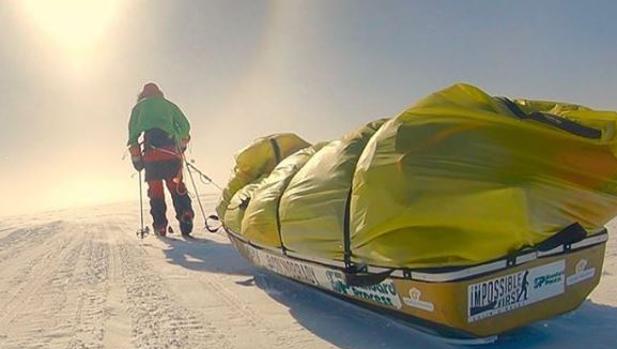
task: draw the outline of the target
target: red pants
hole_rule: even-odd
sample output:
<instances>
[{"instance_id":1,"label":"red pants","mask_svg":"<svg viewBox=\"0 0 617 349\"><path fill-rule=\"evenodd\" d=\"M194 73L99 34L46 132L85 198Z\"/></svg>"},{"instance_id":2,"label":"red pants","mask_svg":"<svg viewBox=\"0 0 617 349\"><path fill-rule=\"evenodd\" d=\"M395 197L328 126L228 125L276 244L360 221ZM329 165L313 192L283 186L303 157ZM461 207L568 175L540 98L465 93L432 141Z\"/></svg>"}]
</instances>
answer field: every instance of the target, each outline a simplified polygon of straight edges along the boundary
<instances>
[{"instance_id":1,"label":"red pants","mask_svg":"<svg viewBox=\"0 0 617 349\"><path fill-rule=\"evenodd\" d=\"M160 228L166 228L168 224L168 221L166 217L166 209L165 196L163 184L163 180L151 180L147 182L148 184L148 197L150 198L151 214L153 218L153 225L155 229ZM185 186L181 178L179 179L170 178L165 180L164 180L172 199L173 204L176 214L176 218L180 221L188 217L193 218L194 214L191 205L191 201Z\"/></svg>"}]
</instances>

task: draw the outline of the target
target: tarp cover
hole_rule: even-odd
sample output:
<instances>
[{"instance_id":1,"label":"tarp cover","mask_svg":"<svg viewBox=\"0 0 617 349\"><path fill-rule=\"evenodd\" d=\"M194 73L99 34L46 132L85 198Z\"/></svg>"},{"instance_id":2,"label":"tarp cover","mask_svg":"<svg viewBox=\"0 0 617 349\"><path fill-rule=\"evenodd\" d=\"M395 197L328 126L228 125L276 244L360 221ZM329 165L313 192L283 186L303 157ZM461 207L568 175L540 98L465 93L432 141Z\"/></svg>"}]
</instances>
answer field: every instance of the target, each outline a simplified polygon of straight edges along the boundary
<instances>
[{"instance_id":1,"label":"tarp cover","mask_svg":"<svg viewBox=\"0 0 617 349\"><path fill-rule=\"evenodd\" d=\"M366 144L370 138L386 120L377 120L346 135L340 140L330 142L312 157L293 179L282 196L280 206L280 224L284 246L290 251L303 255L338 260L343 260L344 226L344 221L346 214L346 208L356 164Z\"/></svg>"},{"instance_id":2,"label":"tarp cover","mask_svg":"<svg viewBox=\"0 0 617 349\"><path fill-rule=\"evenodd\" d=\"M426 98L383 126L368 144L359 161L354 178L351 217L352 252L355 260L382 266L427 267L474 264L501 257L522 247L536 245L570 224L578 222L590 231L601 227L617 213L617 172L615 124L617 113L593 111L583 107L549 102L513 101L491 97L475 87L461 84L436 93ZM532 112L546 112L547 120L529 116Z\"/></svg>"},{"instance_id":3,"label":"tarp cover","mask_svg":"<svg viewBox=\"0 0 617 349\"><path fill-rule=\"evenodd\" d=\"M221 200L216 210L220 218L223 217L231 199L237 191L246 185L267 174L283 159L299 150L311 145L296 135L291 133L282 133L256 139L253 143L238 152L235 156L236 165L226 188L224 189Z\"/></svg>"},{"instance_id":4,"label":"tarp cover","mask_svg":"<svg viewBox=\"0 0 617 349\"><path fill-rule=\"evenodd\" d=\"M236 192L230 201L230 203L225 211L224 222L227 227L235 231L241 231L242 223L247 208L251 201L253 194L258 187L261 181L256 181L258 182L246 185Z\"/></svg>"},{"instance_id":5,"label":"tarp cover","mask_svg":"<svg viewBox=\"0 0 617 349\"><path fill-rule=\"evenodd\" d=\"M471 85L457 84L427 97L381 126L375 123L373 131L364 128L325 146L304 164L305 157L298 157L300 171L278 172L270 182L284 181L272 195L281 195L278 210L279 221L271 221L261 228L280 226L283 245L287 251L339 261L344 251L345 233L349 238L349 252L353 262L389 267L419 268L473 265L495 259L529 246L535 246L571 224L578 222L592 234L617 214L617 113L595 110L571 104L492 97ZM233 231L251 234L251 227L237 227L225 217L224 224ZM279 245L276 234L260 241L274 246ZM252 172L258 165L252 164L249 173L268 173L273 168ZM264 200L275 202L276 197L264 196ZM348 230L344 224L346 214L349 220ZM246 218L243 225L255 223ZM268 235L261 231L252 237ZM351 188L351 200L346 199Z\"/></svg>"},{"instance_id":6,"label":"tarp cover","mask_svg":"<svg viewBox=\"0 0 617 349\"><path fill-rule=\"evenodd\" d=\"M262 246L275 247L280 247L281 243L279 234L278 217L278 213L280 197L295 174L311 157L324 144L317 144L317 145L305 148L291 155L279 163L272 171L269 176L262 181L257 190L253 193L252 198L247 208L242 222L241 233L252 242Z\"/></svg>"}]
</instances>

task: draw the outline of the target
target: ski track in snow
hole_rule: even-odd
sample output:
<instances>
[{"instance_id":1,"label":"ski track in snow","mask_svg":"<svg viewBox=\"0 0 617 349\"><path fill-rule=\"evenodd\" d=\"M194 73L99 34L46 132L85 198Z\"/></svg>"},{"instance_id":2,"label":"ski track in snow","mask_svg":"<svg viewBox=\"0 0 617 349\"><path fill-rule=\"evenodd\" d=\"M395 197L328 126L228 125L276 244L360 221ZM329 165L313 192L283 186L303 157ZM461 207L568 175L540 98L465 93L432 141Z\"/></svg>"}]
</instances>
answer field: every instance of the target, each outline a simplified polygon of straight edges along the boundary
<instances>
[{"instance_id":1,"label":"ski track in snow","mask_svg":"<svg viewBox=\"0 0 617 349\"><path fill-rule=\"evenodd\" d=\"M225 348L455 348L448 343L418 332L396 321L252 266L236 253L223 235L196 232L197 239L186 241L176 235L161 239L150 236L142 241L134 236L139 219L132 204L117 204L86 209L59 211L35 215L0 218L0 349L47 348L51 349L104 348ZM501 336L498 342L481 348L613 348L617 339L617 242L613 237L608 243L602 281L590 297L578 310L553 319L536 323ZM609 235L617 231L617 224L611 221Z\"/></svg>"}]
</instances>

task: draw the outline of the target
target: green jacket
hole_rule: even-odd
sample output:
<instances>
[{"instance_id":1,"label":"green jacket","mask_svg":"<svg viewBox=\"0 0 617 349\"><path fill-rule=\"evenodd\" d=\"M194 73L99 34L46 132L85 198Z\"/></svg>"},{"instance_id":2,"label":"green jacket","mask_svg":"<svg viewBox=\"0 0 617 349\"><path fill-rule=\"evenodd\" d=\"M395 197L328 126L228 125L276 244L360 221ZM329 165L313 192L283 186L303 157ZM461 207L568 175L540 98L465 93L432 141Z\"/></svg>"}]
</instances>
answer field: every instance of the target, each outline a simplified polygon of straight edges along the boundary
<instances>
[{"instance_id":1,"label":"green jacket","mask_svg":"<svg viewBox=\"0 0 617 349\"><path fill-rule=\"evenodd\" d=\"M141 133L154 128L158 128L173 136L177 142L183 139L189 139L190 124L178 106L164 98L156 97L151 97L142 100L137 103L132 110L129 122L129 132L127 145L133 145L138 143L138 139Z\"/></svg>"}]
</instances>

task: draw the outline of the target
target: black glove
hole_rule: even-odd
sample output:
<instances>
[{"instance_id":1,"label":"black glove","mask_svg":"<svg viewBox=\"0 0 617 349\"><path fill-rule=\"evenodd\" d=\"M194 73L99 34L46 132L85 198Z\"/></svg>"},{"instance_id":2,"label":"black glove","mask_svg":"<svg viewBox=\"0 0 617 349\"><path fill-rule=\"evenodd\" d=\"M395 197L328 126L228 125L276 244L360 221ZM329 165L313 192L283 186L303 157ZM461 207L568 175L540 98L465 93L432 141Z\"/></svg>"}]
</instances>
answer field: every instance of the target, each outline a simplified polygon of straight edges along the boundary
<instances>
[{"instance_id":1,"label":"black glove","mask_svg":"<svg viewBox=\"0 0 617 349\"><path fill-rule=\"evenodd\" d=\"M133 167L134 167L136 171L140 171L144 169L144 162L142 158L140 157L138 158L133 158L132 161Z\"/></svg>"},{"instance_id":2,"label":"black glove","mask_svg":"<svg viewBox=\"0 0 617 349\"><path fill-rule=\"evenodd\" d=\"M136 144L131 145L129 148L129 153L131 154L131 158L133 166L135 170L140 171L144 169L144 164L140 145L136 143Z\"/></svg>"}]
</instances>

